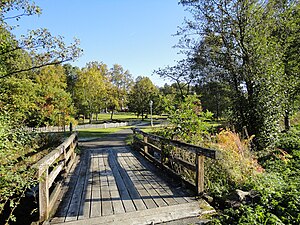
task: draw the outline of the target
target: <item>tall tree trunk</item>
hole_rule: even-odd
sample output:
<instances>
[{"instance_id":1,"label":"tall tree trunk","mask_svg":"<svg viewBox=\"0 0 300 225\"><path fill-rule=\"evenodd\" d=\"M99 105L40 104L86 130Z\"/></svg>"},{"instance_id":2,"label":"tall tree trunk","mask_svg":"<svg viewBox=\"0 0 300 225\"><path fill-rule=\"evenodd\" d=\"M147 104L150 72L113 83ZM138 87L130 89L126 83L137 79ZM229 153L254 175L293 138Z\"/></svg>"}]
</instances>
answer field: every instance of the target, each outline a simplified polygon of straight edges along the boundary
<instances>
[{"instance_id":1,"label":"tall tree trunk","mask_svg":"<svg viewBox=\"0 0 300 225\"><path fill-rule=\"evenodd\" d=\"M92 118L93 114L91 113L90 112L89 119L89 124L92 124Z\"/></svg>"},{"instance_id":2,"label":"tall tree trunk","mask_svg":"<svg viewBox=\"0 0 300 225\"><path fill-rule=\"evenodd\" d=\"M289 131L290 129L290 119L288 110L285 111L284 119L285 131Z\"/></svg>"},{"instance_id":3,"label":"tall tree trunk","mask_svg":"<svg viewBox=\"0 0 300 225\"><path fill-rule=\"evenodd\" d=\"M111 112L111 116L110 120L112 121L113 120L114 108L112 108Z\"/></svg>"}]
</instances>

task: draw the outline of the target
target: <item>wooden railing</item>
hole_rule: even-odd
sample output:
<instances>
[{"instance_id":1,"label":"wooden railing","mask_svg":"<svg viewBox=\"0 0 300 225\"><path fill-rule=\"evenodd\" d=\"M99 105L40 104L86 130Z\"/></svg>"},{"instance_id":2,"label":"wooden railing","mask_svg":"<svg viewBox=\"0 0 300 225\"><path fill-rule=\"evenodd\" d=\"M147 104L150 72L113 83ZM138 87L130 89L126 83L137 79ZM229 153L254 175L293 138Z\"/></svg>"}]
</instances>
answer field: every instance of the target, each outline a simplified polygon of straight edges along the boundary
<instances>
[{"instance_id":1,"label":"wooden railing","mask_svg":"<svg viewBox=\"0 0 300 225\"><path fill-rule=\"evenodd\" d=\"M74 133L64 141L64 142L35 164L33 167L37 169L37 174L39 182L39 218L41 222L49 218L49 216L53 209L57 201L60 194L61 188L63 183L63 179L70 170L75 160L76 156L75 149L77 145L78 141L77 133Z\"/></svg>"},{"instance_id":2,"label":"wooden railing","mask_svg":"<svg viewBox=\"0 0 300 225\"><path fill-rule=\"evenodd\" d=\"M191 183L186 180L185 181L192 185L196 187L196 193L200 194L204 192L204 158L207 157L214 159L216 159L216 150L212 150L174 140L167 139L163 137L154 135L152 134L146 133L137 128L133 128L133 146L135 149L140 151L143 155L162 168L169 171L178 177L182 178L181 174L179 174L171 168L168 164L177 164L183 167L196 173L195 182ZM187 151L195 156L195 162L191 163L184 159L173 155L169 152L165 150L167 146L172 146ZM153 142L160 143L161 147L154 145ZM142 139L138 137L138 134L142 135Z\"/></svg>"}]
</instances>

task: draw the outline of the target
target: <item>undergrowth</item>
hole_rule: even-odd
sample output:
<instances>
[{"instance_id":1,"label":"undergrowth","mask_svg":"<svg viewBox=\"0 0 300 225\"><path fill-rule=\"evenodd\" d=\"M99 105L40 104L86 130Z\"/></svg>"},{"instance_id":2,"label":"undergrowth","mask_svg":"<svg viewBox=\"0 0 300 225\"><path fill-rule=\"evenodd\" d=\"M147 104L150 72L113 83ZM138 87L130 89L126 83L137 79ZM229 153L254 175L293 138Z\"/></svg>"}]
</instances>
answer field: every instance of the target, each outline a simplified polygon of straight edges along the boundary
<instances>
[{"instance_id":1,"label":"undergrowth","mask_svg":"<svg viewBox=\"0 0 300 225\"><path fill-rule=\"evenodd\" d=\"M25 195L26 191L37 184L37 180L35 176L36 171L31 166L54 148L61 139L61 137L54 134L42 134L28 133L17 124L7 115L0 115L0 224L13 224L13 222L17 220L14 213Z\"/></svg>"},{"instance_id":2,"label":"undergrowth","mask_svg":"<svg viewBox=\"0 0 300 225\"><path fill-rule=\"evenodd\" d=\"M205 187L206 195L211 197L211 203L217 209L218 213L210 222L211 225L230 224L241 224L245 225L262 224L288 224L293 225L300 224L300 129L296 126L288 132L281 133L275 148L269 149L265 149L259 152L253 152L251 149L251 143L253 136L243 140L239 134L229 129L225 129L212 133L208 122L211 118L211 114L207 112L202 112L201 104L195 96L190 96L183 101L174 103L168 102L169 126L159 131L158 134L168 138L202 146L218 150L218 159L205 159ZM176 148L168 148L168 155L175 155L191 163L195 163L195 156L183 150ZM195 179L195 173L178 166L177 172L181 172L182 176L190 181ZM240 190L247 194L249 197L242 200L232 200L231 197Z\"/></svg>"}]
</instances>

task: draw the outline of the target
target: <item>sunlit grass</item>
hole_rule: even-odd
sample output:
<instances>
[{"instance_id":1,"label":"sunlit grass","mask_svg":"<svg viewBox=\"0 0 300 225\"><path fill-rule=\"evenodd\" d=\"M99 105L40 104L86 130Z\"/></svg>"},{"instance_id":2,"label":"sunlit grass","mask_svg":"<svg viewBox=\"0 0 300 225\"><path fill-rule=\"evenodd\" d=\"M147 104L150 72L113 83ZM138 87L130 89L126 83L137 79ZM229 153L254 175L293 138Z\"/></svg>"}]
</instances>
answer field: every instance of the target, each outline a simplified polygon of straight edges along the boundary
<instances>
[{"instance_id":1,"label":"sunlit grass","mask_svg":"<svg viewBox=\"0 0 300 225\"><path fill-rule=\"evenodd\" d=\"M113 115L113 120L127 121L130 120L140 120L142 119L141 115L140 117L135 116L137 115L133 113L128 112L130 113L117 113ZM97 122L96 119L96 115L93 115L93 123L97 123L105 121L110 121L111 117L111 114L109 113L100 113L102 114L98 114ZM153 120L159 119L163 119L167 118L167 116L155 115L152 116ZM84 123L88 123L90 121L87 119L85 119ZM82 119L78 122L82 123L83 121ZM149 122L151 120L148 118ZM149 115L147 116L149 117Z\"/></svg>"},{"instance_id":2,"label":"sunlit grass","mask_svg":"<svg viewBox=\"0 0 300 225\"><path fill-rule=\"evenodd\" d=\"M131 127L129 126L124 126L126 127L109 128L97 128L81 129L77 129L79 138L98 138L103 137L109 134L117 132L124 129L128 129Z\"/></svg>"}]
</instances>

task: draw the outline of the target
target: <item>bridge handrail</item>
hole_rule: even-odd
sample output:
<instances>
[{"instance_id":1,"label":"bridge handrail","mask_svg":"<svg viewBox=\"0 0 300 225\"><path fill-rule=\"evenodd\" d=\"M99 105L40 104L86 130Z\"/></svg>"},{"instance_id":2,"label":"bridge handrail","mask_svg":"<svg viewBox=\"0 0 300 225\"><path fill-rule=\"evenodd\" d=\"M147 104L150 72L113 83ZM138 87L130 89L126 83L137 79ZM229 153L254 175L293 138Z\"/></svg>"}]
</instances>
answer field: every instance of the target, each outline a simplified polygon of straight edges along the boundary
<instances>
[{"instance_id":1,"label":"bridge handrail","mask_svg":"<svg viewBox=\"0 0 300 225\"><path fill-rule=\"evenodd\" d=\"M196 190L197 194L200 194L204 192L204 158L207 157L214 159L218 158L217 157L217 151L210 149L178 141L165 138L160 136L147 133L137 128L132 128L134 136L134 145L137 149L143 153L143 155L150 159L155 163L164 168L170 171L180 178L180 174L177 173L170 168L165 165L166 157L163 152L164 145L170 145L176 147L181 148L195 154L196 156L196 162L195 164L188 162L183 159L174 156L168 159L179 164L192 171L196 172L196 178L195 182ZM150 148L154 151L160 153L160 160L158 160L149 153L148 148ZM161 143L162 147L160 148L148 142L148 138ZM143 140L139 139L136 134L140 134L143 136ZM144 146L141 148L136 146L137 142Z\"/></svg>"},{"instance_id":2,"label":"bridge handrail","mask_svg":"<svg viewBox=\"0 0 300 225\"><path fill-rule=\"evenodd\" d=\"M76 156L75 149L78 143L78 138L77 133L73 133L72 135L67 138L64 142L51 152L36 163L33 167L37 169L37 175L39 182L39 220L43 221L49 218L50 214L51 213L60 194L62 185L62 181L56 182L55 181L58 176L62 174L65 175L69 172L72 166L75 161ZM53 191L50 192L51 186Z\"/></svg>"}]
</instances>

